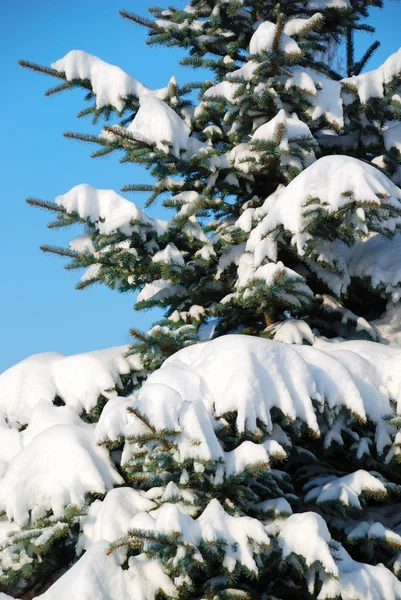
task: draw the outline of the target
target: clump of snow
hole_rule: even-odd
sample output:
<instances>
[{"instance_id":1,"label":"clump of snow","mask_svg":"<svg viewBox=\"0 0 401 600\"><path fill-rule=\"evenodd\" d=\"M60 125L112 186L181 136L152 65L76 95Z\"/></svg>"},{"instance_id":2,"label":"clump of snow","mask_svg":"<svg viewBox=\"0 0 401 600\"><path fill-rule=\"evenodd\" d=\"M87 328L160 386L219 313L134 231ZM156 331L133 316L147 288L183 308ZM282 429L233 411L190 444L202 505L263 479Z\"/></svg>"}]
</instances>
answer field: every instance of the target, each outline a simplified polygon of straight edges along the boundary
<instances>
[{"instance_id":1,"label":"clump of snow","mask_svg":"<svg viewBox=\"0 0 401 600\"><path fill-rule=\"evenodd\" d=\"M63 57L51 64L52 69L65 73L67 81L71 81L75 79L88 80L91 82L92 89L96 97L96 106L98 109L109 105L114 106L120 113L124 108L127 97L133 96L140 98L153 95L160 98L165 98L167 94L167 87L160 90L153 90L147 87L117 66L107 63L95 56L81 50L72 50Z\"/></svg>"},{"instance_id":2,"label":"clump of snow","mask_svg":"<svg viewBox=\"0 0 401 600\"><path fill-rule=\"evenodd\" d=\"M82 518L81 525L82 532L78 543L77 552L88 549L94 543L100 540L106 540L111 542L127 534L130 527L130 521L138 512L147 512L157 507L156 504L141 493L131 488L122 487L110 490L103 501L97 500L92 503L86 516ZM126 550L116 552L120 555L121 562L125 559Z\"/></svg>"},{"instance_id":3,"label":"clump of snow","mask_svg":"<svg viewBox=\"0 0 401 600\"><path fill-rule=\"evenodd\" d=\"M162 263L169 264L171 263L184 265L183 252L179 251L174 243L170 243L162 250L160 250L153 255L152 260L153 263L161 262Z\"/></svg>"},{"instance_id":4,"label":"clump of snow","mask_svg":"<svg viewBox=\"0 0 401 600\"><path fill-rule=\"evenodd\" d=\"M351 8L350 0L309 0L306 6L306 10L321 10L332 9L347 10Z\"/></svg>"},{"instance_id":5,"label":"clump of snow","mask_svg":"<svg viewBox=\"0 0 401 600\"><path fill-rule=\"evenodd\" d=\"M63 515L65 507L70 504L82 507L85 501L85 494L89 492L102 494L115 485L123 483L122 477L116 472L111 463L107 451L95 445L91 431L74 425L54 425L36 436L31 443L12 459L4 476L0 482L0 511L4 510L9 518L20 524L26 523L29 518L29 511L33 511L32 518L38 518L51 509L56 517Z\"/></svg>"},{"instance_id":6,"label":"clump of snow","mask_svg":"<svg viewBox=\"0 0 401 600\"><path fill-rule=\"evenodd\" d=\"M69 242L69 247L73 250L79 253L84 253L93 255L95 253L95 249L93 245L91 234L88 232L79 235Z\"/></svg>"},{"instance_id":7,"label":"clump of snow","mask_svg":"<svg viewBox=\"0 0 401 600\"><path fill-rule=\"evenodd\" d=\"M103 598L110 600L153 600L160 589L169 596L175 597L176 589L171 581L164 571L160 559L150 559L143 554L130 558L128 569L124 570L119 566L118 555L114 554L108 555L109 542L101 540L94 543L77 563L43 594L39 598L43 600L71 600L75 598L82 600L91 600Z\"/></svg>"},{"instance_id":8,"label":"clump of snow","mask_svg":"<svg viewBox=\"0 0 401 600\"><path fill-rule=\"evenodd\" d=\"M274 334L275 341L292 344L303 344L304 341L312 345L314 343L315 337L308 324L304 321L291 318L282 322L276 323L266 328L266 332Z\"/></svg>"},{"instance_id":9,"label":"clump of snow","mask_svg":"<svg viewBox=\"0 0 401 600\"><path fill-rule=\"evenodd\" d=\"M310 138L311 142L315 142L308 126L295 115L288 117L283 109L281 109L274 118L256 129L251 138L252 141L262 140L271 141L277 141L277 142L281 150L286 151L290 150L289 142L294 141L300 138ZM279 140L277 140L278 133L280 131Z\"/></svg>"},{"instance_id":10,"label":"clump of snow","mask_svg":"<svg viewBox=\"0 0 401 600\"><path fill-rule=\"evenodd\" d=\"M222 97L226 98L230 102L235 103L236 93L240 89L240 84L228 81L224 81L211 87L207 89L203 96L205 98L217 98ZM230 76L232 77L235 73L231 73Z\"/></svg>"},{"instance_id":11,"label":"clump of snow","mask_svg":"<svg viewBox=\"0 0 401 600\"><path fill-rule=\"evenodd\" d=\"M260 24L251 38L249 46L249 52L252 54L256 54L263 51L272 51L276 34L277 27L273 22L265 21ZM301 55L301 50L297 43L290 36L283 32L280 37L280 51L288 55Z\"/></svg>"},{"instance_id":12,"label":"clump of snow","mask_svg":"<svg viewBox=\"0 0 401 600\"><path fill-rule=\"evenodd\" d=\"M342 477L325 477L323 483L320 477L311 480L305 488L309 490L305 497L305 502L314 501L318 504L329 502L338 501L346 506L361 509L361 505L359 497L362 493L380 496L385 496L387 492L386 488L380 480L364 470L360 470Z\"/></svg>"},{"instance_id":13,"label":"clump of snow","mask_svg":"<svg viewBox=\"0 0 401 600\"><path fill-rule=\"evenodd\" d=\"M348 269L350 276L362 278L369 278L371 286L375 288L382 287L386 293L395 304L401 299L401 262L399 257L401 256L401 235L396 235L389 240L379 235L372 235L371 237L356 243L349 254L348 261Z\"/></svg>"},{"instance_id":14,"label":"clump of snow","mask_svg":"<svg viewBox=\"0 0 401 600\"><path fill-rule=\"evenodd\" d=\"M4 473L9 463L12 459L21 449L21 443L20 434L17 430L10 427L2 416L0 419L0 478Z\"/></svg>"},{"instance_id":15,"label":"clump of snow","mask_svg":"<svg viewBox=\"0 0 401 600\"><path fill-rule=\"evenodd\" d=\"M169 358L143 385L139 394L131 399L130 408L145 416L160 431L174 431L179 460L226 462L227 458L215 433L215 421L228 413L236 413L238 431L256 431L258 419L272 430L271 409L277 407L290 422L300 418L312 430L319 433L316 414L324 404L333 411L343 407L359 421L371 420L377 427L376 445L379 453L392 441L382 426L384 417L394 412L390 401L396 401L401 408L401 371L399 367L401 358L399 350L370 342L355 342L331 343L315 339L315 346L293 345L239 335L232 335L187 347ZM142 422L134 416L124 417L116 402L115 413L117 426L128 436L141 435L147 431ZM268 457L260 447L258 459L265 463L273 450L265 445ZM277 449L276 455L286 456L284 450ZM227 463L224 468L227 475L231 468ZM332 440L328 437L324 444L328 447ZM246 465L235 458L235 465ZM195 446L191 439L199 440Z\"/></svg>"},{"instance_id":16,"label":"clump of snow","mask_svg":"<svg viewBox=\"0 0 401 600\"><path fill-rule=\"evenodd\" d=\"M174 284L170 281L162 279L159 279L145 285L138 295L137 300L138 303L144 301L160 301L178 295L182 295L187 291L185 287L179 284Z\"/></svg>"},{"instance_id":17,"label":"clump of snow","mask_svg":"<svg viewBox=\"0 0 401 600\"><path fill-rule=\"evenodd\" d=\"M225 542L223 564L230 572L234 571L237 562L244 566L250 571L257 574L258 570L254 557L254 545L268 547L270 543L269 538L262 523L255 519L245 516L240 517L229 515L217 500L215 499L210 501L200 517L193 519L178 505L166 503L158 509L146 514L138 514L131 521L131 530L139 530L153 531L163 534L179 534L181 543L191 546L199 546L200 542L213 543L220 541Z\"/></svg>"},{"instance_id":18,"label":"clump of snow","mask_svg":"<svg viewBox=\"0 0 401 600\"><path fill-rule=\"evenodd\" d=\"M128 421L128 414L127 410L133 401L129 398L115 397L108 401L101 414L94 431L95 439L99 444L105 441L117 441L122 435L124 431L124 428Z\"/></svg>"},{"instance_id":19,"label":"clump of snow","mask_svg":"<svg viewBox=\"0 0 401 600\"><path fill-rule=\"evenodd\" d=\"M368 213L370 209L378 210L384 204L380 226L383 231L393 232L396 226L394 217L389 217L387 207L393 207L396 211L401 209L401 190L394 185L383 173L371 165L354 158L346 156L334 155L321 158L298 175L278 196L276 201L262 222L261 231L261 237L273 231L280 225L293 234L292 242L296 245L300 255L304 255L307 242L313 239L312 235L305 230L310 214L317 209L332 214L348 205L356 203ZM364 221L359 224L361 234L365 233L366 225ZM355 233L357 230L357 223L355 223Z\"/></svg>"},{"instance_id":20,"label":"clump of snow","mask_svg":"<svg viewBox=\"0 0 401 600\"><path fill-rule=\"evenodd\" d=\"M304 32L314 28L315 26L323 20L323 15L316 13L309 18L293 18L288 21L287 22L284 27L284 33L290 36L296 35L297 36L302 36Z\"/></svg>"},{"instance_id":21,"label":"clump of snow","mask_svg":"<svg viewBox=\"0 0 401 600\"><path fill-rule=\"evenodd\" d=\"M401 307L398 305L394 305L390 302L387 306L385 312L376 320L370 322L372 326L378 334L382 342L401 347Z\"/></svg>"},{"instance_id":22,"label":"clump of snow","mask_svg":"<svg viewBox=\"0 0 401 600\"><path fill-rule=\"evenodd\" d=\"M331 540L331 536L324 518L313 512L306 512L304 513L291 515L286 519L277 539L284 557L290 556L292 553L302 556L305 560L308 568L316 563L321 563L326 571L336 577L338 574L339 570L329 546Z\"/></svg>"},{"instance_id":23,"label":"clump of snow","mask_svg":"<svg viewBox=\"0 0 401 600\"><path fill-rule=\"evenodd\" d=\"M190 129L177 113L164 102L156 97L151 96L144 99L134 119L126 130L138 139L149 143L153 143L159 148L167 152L170 146L174 155L178 157L180 154L180 150L186 150L188 146L188 142L190 134Z\"/></svg>"},{"instance_id":24,"label":"clump of snow","mask_svg":"<svg viewBox=\"0 0 401 600\"><path fill-rule=\"evenodd\" d=\"M297 66L289 67L290 77L285 78L284 83L287 90L293 87L303 90L309 95L313 97L311 106L306 110L313 120L316 120L323 116L331 124L337 129L342 129L344 124L343 107L343 100L341 96L341 83L331 79L325 75L313 69Z\"/></svg>"},{"instance_id":25,"label":"clump of snow","mask_svg":"<svg viewBox=\"0 0 401 600\"><path fill-rule=\"evenodd\" d=\"M323 584L318 596L318 600L328 600L337 597L347 598L358 600L383 600L389 598L397 598L401 597L401 583L390 570L382 564L374 565L360 563L352 559L351 557L341 545L338 551L339 567L339 578L328 578L324 579Z\"/></svg>"},{"instance_id":26,"label":"clump of snow","mask_svg":"<svg viewBox=\"0 0 401 600\"><path fill-rule=\"evenodd\" d=\"M267 288L271 288L272 292L278 281L284 281L292 286L291 289L286 290L285 294L286 302L296 306L301 306L300 296L310 299L314 296L312 292L305 282L304 278L294 271L285 266L281 261L274 263L268 263L255 268L253 264L253 256L249 253L244 253L240 258L237 271L238 277L235 286L238 291L232 296L237 297L250 298L252 295L252 286L248 284L253 281L263 281ZM222 299L222 303L227 302L227 297Z\"/></svg>"},{"instance_id":27,"label":"clump of snow","mask_svg":"<svg viewBox=\"0 0 401 600\"><path fill-rule=\"evenodd\" d=\"M125 199L112 190L96 189L87 184L79 184L65 194L56 197L55 203L64 208L70 213L76 213L83 219L87 219L94 224L100 233L108 235L118 230L128 236L135 232L144 236L146 231L152 230L161 234L165 232L167 222L149 218L136 204Z\"/></svg>"},{"instance_id":28,"label":"clump of snow","mask_svg":"<svg viewBox=\"0 0 401 600\"><path fill-rule=\"evenodd\" d=\"M88 412L94 408L101 394L107 398L117 395L115 387L122 387L121 375L129 374L134 369L138 370L142 368L137 356L124 357L129 346L112 348L74 355L68 357L57 353L46 353L31 356L6 371L0 375L0 413L12 423L25 424L29 422L33 410L38 403L44 400L51 403L58 396L71 408L79 414L84 410Z\"/></svg>"},{"instance_id":29,"label":"clump of snow","mask_svg":"<svg viewBox=\"0 0 401 600\"><path fill-rule=\"evenodd\" d=\"M383 135L384 143L386 150L391 150L391 148L396 148L401 153L401 123L394 124L390 124L387 129L383 131Z\"/></svg>"},{"instance_id":30,"label":"clump of snow","mask_svg":"<svg viewBox=\"0 0 401 600\"><path fill-rule=\"evenodd\" d=\"M315 348L323 350L345 366L350 372L364 400L366 410L373 422L377 422L387 414L392 414L389 399L394 400L397 406L397 412L401 412L401 352L399 348L394 348L373 342L359 340L336 343L326 342L317 338L315 342ZM299 346L294 348L298 350Z\"/></svg>"},{"instance_id":31,"label":"clump of snow","mask_svg":"<svg viewBox=\"0 0 401 600\"><path fill-rule=\"evenodd\" d=\"M401 48L389 57L381 66L374 70L365 72L359 75L343 79L341 83L347 87L355 91L358 95L361 102L365 105L370 98L383 98L385 91L385 86L391 82L393 78L400 75L401 71Z\"/></svg>"},{"instance_id":32,"label":"clump of snow","mask_svg":"<svg viewBox=\"0 0 401 600\"><path fill-rule=\"evenodd\" d=\"M356 600L381 600L401 597L401 582L395 577L391 571L382 564L374 565L360 563L352 559L341 544L336 543L333 547L333 541L324 519L318 514L311 512L291 515L281 523L277 539L284 556L289 557L296 555L303 558L313 577L310 578L309 593L314 594L315 590L315 574L321 579L322 585L317 596L317 600L327 600L338 597ZM318 568L321 564L326 572Z\"/></svg>"}]
</instances>

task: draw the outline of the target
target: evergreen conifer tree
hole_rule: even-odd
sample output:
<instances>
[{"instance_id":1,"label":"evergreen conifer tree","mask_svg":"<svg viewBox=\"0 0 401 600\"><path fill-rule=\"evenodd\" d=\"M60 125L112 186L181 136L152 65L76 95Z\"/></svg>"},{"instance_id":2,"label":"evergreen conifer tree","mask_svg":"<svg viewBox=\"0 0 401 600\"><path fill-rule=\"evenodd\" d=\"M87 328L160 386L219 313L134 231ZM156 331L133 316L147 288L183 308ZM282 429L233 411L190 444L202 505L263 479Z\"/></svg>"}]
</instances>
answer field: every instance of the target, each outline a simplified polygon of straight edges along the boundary
<instances>
[{"instance_id":1,"label":"evergreen conifer tree","mask_svg":"<svg viewBox=\"0 0 401 600\"><path fill-rule=\"evenodd\" d=\"M374 42L361 57L354 57L354 32L373 29L363 22L370 7L382 7L381 0L313 0L272 2L257 0L191 0L185 8L153 9L151 19L123 11L121 16L149 29L149 43L185 49L184 65L209 70L213 79L180 86L173 77L165 88L153 91L117 67L76 49L46 68L23 60L22 65L61 80L47 95L81 87L90 105L79 114L103 125L97 136L67 132L67 137L96 144L95 158L120 151L122 161L143 164L154 177L153 185L127 184L123 192L148 193L147 207L161 198L173 215L168 222L149 217L143 209L114 192L81 184L50 202L30 197L28 203L55 213L51 228L81 223L84 231L65 248L44 245L43 250L69 258L68 269L85 269L78 288L101 282L122 292L140 290L136 309L163 308L165 317L146 333L133 329L133 347L70 357L40 355L21 363L0 377L0 405L5 446L0 455L0 528L0 581L6 592L45 600L90 599L268 600L300 598L401 599L401 534L399 465L401 393L400 315L401 251L401 49L376 70L365 70L378 44ZM331 69L327 51L342 40L346 47L346 78ZM41 457L57 445L45 478Z\"/></svg>"}]
</instances>

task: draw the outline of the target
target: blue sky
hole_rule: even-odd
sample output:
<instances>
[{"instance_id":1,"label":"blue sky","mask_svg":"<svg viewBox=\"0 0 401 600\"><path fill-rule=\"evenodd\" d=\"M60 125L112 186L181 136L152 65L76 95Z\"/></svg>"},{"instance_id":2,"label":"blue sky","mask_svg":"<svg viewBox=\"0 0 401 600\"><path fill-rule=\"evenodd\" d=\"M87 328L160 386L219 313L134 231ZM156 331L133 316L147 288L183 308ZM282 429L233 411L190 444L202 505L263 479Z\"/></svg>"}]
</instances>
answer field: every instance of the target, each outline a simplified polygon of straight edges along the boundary
<instances>
[{"instance_id":1,"label":"blue sky","mask_svg":"<svg viewBox=\"0 0 401 600\"><path fill-rule=\"evenodd\" d=\"M89 120L77 120L75 116L83 105L81 92L69 92L46 99L42 93L54 83L51 78L31 73L18 66L17 61L22 58L46 65L63 56L71 49L83 49L121 67L150 87L161 87L167 83L171 75L176 75L180 82L191 80L195 74L178 66L179 51L145 47L145 31L121 19L117 13L121 7L146 13L147 8L155 4L167 6L171 2L143 0L121 4L121 0L70 0L66 2L50 0L3 0L0 4L0 65L2 77L0 108L2 118L0 156L2 190L0 232L1 295L0 300L0 372L31 354L48 351L59 351L67 354L129 343L129 328L133 326L146 329L155 317L148 313L138 313L133 310L134 296L118 294L100 286L79 292L73 288L80 274L65 271L61 260L43 255L38 248L41 243L66 244L75 235L73 231L52 231L47 229L48 215L26 206L25 197L34 196L51 200L79 183L88 183L95 187L119 190L123 184L147 181L147 174L135 166L119 164L115 157L94 160L89 157L91 147L64 139L62 133L67 130L91 132L92 128ZM376 67L401 46L401 3L385 1L385 10L373 10L370 22L377 27L377 36L383 44L368 68ZM362 52L370 37L366 35L357 44L357 53ZM126 196L140 203L143 197L130 195ZM175 1L184 6L184 0Z\"/></svg>"}]
</instances>

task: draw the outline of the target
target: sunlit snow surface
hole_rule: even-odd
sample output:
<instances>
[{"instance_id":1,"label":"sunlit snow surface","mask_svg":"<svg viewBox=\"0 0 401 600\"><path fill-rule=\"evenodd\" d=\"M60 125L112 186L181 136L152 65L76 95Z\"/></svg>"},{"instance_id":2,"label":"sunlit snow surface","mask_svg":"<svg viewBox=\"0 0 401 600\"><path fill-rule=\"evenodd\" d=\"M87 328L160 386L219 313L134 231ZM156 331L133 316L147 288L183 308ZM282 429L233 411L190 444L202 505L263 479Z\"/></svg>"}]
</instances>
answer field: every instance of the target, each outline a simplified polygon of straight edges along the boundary
<instances>
[{"instance_id":1,"label":"sunlit snow surface","mask_svg":"<svg viewBox=\"0 0 401 600\"><path fill-rule=\"evenodd\" d=\"M201 539L227 541L224 564L230 572L238 562L256 574L255 546L268 547L274 539L285 557L293 553L303 557L311 569L318 561L335 579L324 578L319 600L347 592L346 598L381 600L401 597L401 584L384 565L372 566L355 562L339 544L334 551L325 519L316 512L294 513L285 498L268 500L264 509L281 515L270 523L228 514L216 499L210 502L203 513L194 518L189 507L170 502L184 492L172 484L144 492L126 487L112 488L123 483L112 460L124 463L129 453L128 447L112 459L102 442L142 434L145 425L134 413L147 417L156 430L176 431L178 461L210 462L216 465L216 483L239 474L251 464L262 464L269 470L272 457L284 458L292 450L284 432L275 425L272 409L276 408L291 421L300 420L316 435L321 435L317 416L327 408L335 412L343 408L360 421L370 420L376 427L376 446L379 454L393 452L394 431L386 427L383 417L401 408L401 349L363 341L331 343L309 337L314 346L294 345L234 334L185 348L169 358L162 367L147 378L140 391L127 398L111 397L96 424L85 423L79 416L83 405L76 402L79 376L62 387L54 383L54 365L69 359L54 355L24 361L0 376L3 416L0 441L0 511L7 513L0 522L0 543L4 543L8 532L51 511L57 519L69 505L84 506L86 492L101 494L82 519L77 551L84 556L40 598L47 600L81 599L118 600L125 598L153 600L159 588L174 597L177 583L168 577L159 561L149 561L142 555L129 559L129 570L120 570L127 553L123 548L107 556L108 544L131 530L144 529L158 533L176 533L188 547L197 547ZM361 493L387 494L386 482L373 473L361 469L346 476L313 477L305 488L310 507L335 501L359 509ZM264 423L272 435L262 443L244 442L231 452L225 452L216 434L216 424L222 414L235 413L238 430L256 430L258 421ZM89 378L84 368L81 385L92 398L106 390L99 385L100 377L115 377L131 368L115 349L99 355L98 371ZM365 525L371 533L391 540L397 533L372 521ZM19 432L16 408L20 392L29 393L21 414L28 427ZM0 568L8 568L12 561L9 547L0 552ZM341 443L341 430L325 437L324 444ZM27 554L20 553L15 569L32 560ZM73 357L84 367L89 354ZM67 406L53 406L56 394ZM190 489L185 500L191 506ZM13 417L8 423L7 407ZM356 539L360 533L355 529L352 534Z\"/></svg>"}]
</instances>

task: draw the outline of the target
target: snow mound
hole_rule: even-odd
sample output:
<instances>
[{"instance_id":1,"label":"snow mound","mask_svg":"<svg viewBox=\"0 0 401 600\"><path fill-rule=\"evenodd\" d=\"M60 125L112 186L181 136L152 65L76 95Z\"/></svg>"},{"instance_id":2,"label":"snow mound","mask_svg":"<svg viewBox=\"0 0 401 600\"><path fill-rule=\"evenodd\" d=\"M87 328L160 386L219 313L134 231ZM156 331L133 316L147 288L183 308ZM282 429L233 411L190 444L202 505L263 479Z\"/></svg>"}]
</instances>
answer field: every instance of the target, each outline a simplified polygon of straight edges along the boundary
<instances>
[{"instance_id":1,"label":"snow mound","mask_svg":"<svg viewBox=\"0 0 401 600\"><path fill-rule=\"evenodd\" d=\"M366 219L370 209L378 210L383 206L380 224L376 218L373 223L384 231L393 232L396 226L395 217L389 217L387 206L399 211L401 207L401 190L397 187L381 172L371 165L351 157L336 155L322 157L302 172L278 195L277 199L262 222L260 234L260 238L282 226L293 235L292 241L296 245L300 255L304 255L307 242L315 237L305 230L315 210L324 211L329 215L356 203L364 212L361 216L361 223L355 222L355 231L360 230L362 235L366 229Z\"/></svg>"},{"instance_id":2,"label":"snow mound","mask_svg":"<svg viewBox=\"0 0 401 600\"><path fill-rule=\"evenodd\" d=\"M346 10L351 8L350 0L309 0L306 7L307 10L320 10L333 9Z\"/></svg>"},{"instance_id":3,"label":"snow mound","mask_svg":"<svg viewBox=\"0 0 401 600\"><path fill-rule=\"evenodd\" d=\"M401 308L399 305L395 306L390 302L389 302L384 313L377 320L371 321L371 324L383 342L397 347L401 347Z\"/></svg>"},{"instance_id":4,"label":"snow mound","mask_svg":"<svg viewBox=\"0 0 401 600\"><path fill-rule=\"evenodd\" d=\"M360 563L352 559L343 547L340 547L338 552L339 566L339 579L328 578L323 581L323 584L318 596L318 600L327 600L338 597L346 598L352 600L373 600L396 599L401 598L401 583L390 570L382 564L374 565Z\"/></svg>"},{"instance_id":5,"label":"snow mound","mask_svg":"<svg viewBox=\"0 0 401 600\"><path fill-rule=\"evenodd\" d=\"M147 512L157 507L152 500L148 499L141 493L131 488L117 488L108 492L108 493L103 501L97 500L91 504L87 514L81 521L81 526L82 532L78 543L77 552L81 550L87 550L91 545L100 540L106 540L111 542L127 534L130 527L130 521L138 512ZM116 552L120 557L121 563L125 559L126 553L125 549L120 549Z\"/></svg>"},{"instance_id":6,"label":"snow mound","mask_svg":"<svg viewBox=\"0 0 401 600\"><path fill-rule=\"evenodd\" d=\"M170 280L159 279L145 285L138 295L137 300L138 303L144 301L160 301L174 296L183 294L187 291L185 287L179 284L173 284Z\"/></svg>"},{"instance_id":7,"label":"snow mound","mask_svg":"<svg viewBox=\"0 0 401 600\"><path fill-rule=\"evenodd\" d=\"M309 138L313 141L312 135L308 126L294 115L290 117L288 117L283 109L281 109L274 118L256 129L251 138L252 141L264 140L269 141L276 141L282 151L288 151L290 147L289 144L290 141L295 141L300 138Z\"/></svg>"},{"instance_id":8,"label":"snow mound","mask_svg":"<svg viewBox=\"0 0 401 600\"><path fill-rule=\"evenodd\" d=\"M153 90L143 84L117 66L107 63L95 56L81 50L72 50L63 57L51 64L52 69L65 73L67 81L71 81L75 79L88 80L91 82L92 89L96 97L96 106L98 109L109 105L114 106L120 113L124 108L127 99L131 96L139 98L153 95L160 98L165 98L167 94L167 88L157 90Z\"/></svg>"},{"instance_id":9,"label":"snow mound","mask_svg":"<svg viewBox=\"0 0 401 600\"><path fill-rule=\"evenodd\" d=\"M319 432L313 399L334 409L344 407L361 420L368 418L379 424L383 416L392 413L391 400L401 402L401 354L399 350L368 342L349 342L332 344L323 342L314 347L296 346L240 335L231 335L185 348L171 357L145 382L137 396L132 398L131 408L149 419L157 429L180 432L176 440L181 459L210 460L220 461L223 457L222 450L213 429L214 421L231 412L236 413L238 431L256 430L258 419L272 429L270 410L275 406L291 421L298 419L305 422L312 431ZM128 425L126 420L122 426L126 434L140 434L143 424L134 418ZM200 441L196 446L188 443L191 437ZM116 405L118 422L122 410Z\"/></svg>"},{"instance_id":10,"label":"snow mound","mask_svg":"<svg viewBox=\"0 0 401 600\"><path fill-rule=\"evenodd\" d=\"M353 90L358 94L361 103L366 104L370 98L383 98L385 91L385 85L389 84L393 78L400 75L401 71L401 47L397 52L391 55L381 66L374 70L365 72L359 75L343 79L340 82Z\"/></svg>"},{"instance_id":11,"label":"snow mound","mask_svg":"<svg viewBox=\"0 0 401 600\"><path fill-rule=\"evenodd\" d=\"M315 591L315 573L320 563L326 572L323 576L320 570L322 586L316 600L328 600L334 598L346 598L350 600L381 600L401 597L401 583L390 570L381 563L375 566L358 562L353 559L339 543L334 544L325 521L320 515L312 512L307 512L299 514L293 514L284 520L277 539L284 556L296 555L303 558L313 577L309 579L309 592L312 596Z\"/></svg>"},{"instance_id":12,"label":"snow mound","mask_svg":"<svg viewBox=\"0 0 401 600\"><path fill-rule=\"evenodd\" d=\"M325 477L323 483L319 477L311 480L305 488L309 490L305 497L306 502L315 500L317 504L329 502L338 501L348 507L353 507L358 509L362 509L359 497L363 493L372 495L383 496L387 494L386 488L381 481L366 471L359 470L343 477Z\"/></svg>"},{"instance_id":13,"label":"snow mound","mask_svg":"<svg viewBox=\"0 0 401 600\"><path fill-rule=\"evenodd\" d=\"M65 194L56 197L55 203L63 208L69 213L76 213L83 219L88 219L96 228L102 234L108 235L118 230L129 236L134 233L144 236L144 231L152 230L158 233L164 233L166 226L166 222L149 218L136 204L125 199L112 190L96 189L87 184L79 184Z\"/></svg>"},{"instance_id":14,"label":"snow mound","mask_svg":"<svg viewBox=\"0 0 401 600\"><path fill-rule=\"evenodd\" d=\"M349 253L348 260L348 269L350 276L362 278L369 278L371 285L375 288L382 287L391 300L396 304L401 298L401 235L396 235L391 239L387 239L379 235L373 235L367 239L357 242Z\"/></svg>"},{"instance_id":15,"label":"snow mound","mask_svg":"<svg viewBox=\"0 0 401 600\"><path fill-rule=\"evenodd\" d=\"M308 324L304 321L291 318L283 322L276 323L266 329L267 333L273 333L275 341L292 344L303 344L304 341L310 344L314 344L315 337Z\"/></svg>"},{"instance_id":16,"label":"snow mound","mask_svg":"<svg viewBox=\"0 0 401 600\"><path fill-rule=\"evenodd\" d=\"M138 139L149 143L153 143L159 148L167 152L171 146L172 153L179 158L180 150L187 150L190 133L190 130L187 124L182 120L178 114L163 101L155 97L147 97L141 102L140 107L134 119L126 130Z\"/></svg>"},{"instance_id":17,"label":"snow mound","mask_svg":"<svg viewBox=\"0 0 401 600\"><path fill-rule=\"evenodd\" d=\"M274 48L274 43L277 27L274 23L267 21L260 24L250 40L249 51L252 54L256 54L263 51L272 51ZM297 43L290 36L285 33L282 33L280 39L280 49L284 54L291 55L301 55L301 50Z\"/></svg>"},{"instance_id":18,"label":"snow mound","mask_svg":"<svg viewBox=\"0 0 401 600\"><path fill-rule=\"evenodd\" d=\"M233 572L238 561L250 571L257 574L258 570L254 557L254 544L266 547L271 543L262 523L255 519L246 516L238 517L229 515L217 500L213 498L198 519L193 519L180 507L174 504L166 503L158 509L146 514L139 514L131 520L131 530L135 532L143 530L156 532L160 534L178 534L183 545L188 546L199 546L202 541L206 543L215 543L219 541L225 542L223 563L229 572Z\"/></svg>"},{"instance_id":19,"label":"snow mound","mask_svg":"<svg viewBox=\"0 0 401 600\"><path fill-rule=\"evenodd\" d=\"M129 558L129 567L126 571L121 569L115 554L107 555L109 543L105 539L94 543L81 559L46 592L37 598L44 600L91 600L105 598L109 600L154 600L156 594L160 589L170 596L175 597L175 588L171 581L164 572L160 561L156 559L150 559L143 554Z\"/></svg>"},{"instance_id":20,"label":"snow mound","mask_svg":"<svg viewBox=\"0 0 401 600\"><path fill-rule=\"evenodd\" d=\"M40 401L53 402L57 396L67 405L79 414L84 410L88 412L94 408L101 394L107 398L117 395L115 388L122 386L120 375L129 374L132 370L142 368L137 356L124 357L129 346L124 346L74 355L68 357L57 353L45 353L31 356L6 371L0 375L0 413L7 418L10 423L26 424L30 421L33 409Z\"/></svg>"},{"instance_id":21,"label":"snow mound","mask_svg":"<svg viewBox=\"0 0 401 600\"><path fill-rule=\"evenodd\" d=\"M289 516L286 520L278 536L278 543L285 558L293 553L304 557L308 567L317 562L321 563L326 571L334 576L338 576L338 568L329 547L331 536L324 519L318 514L311 512L307 512L300 514L294 514Z\"/></svg>"},{"instance_id":22,"label":"snow mound","mask_svg":"<svg viewBox=\"0 0 401 600\"><path fill-rule=\"evenodd\" d=\"M384 143L386 150L390 150L392 148L396 148L401 153L401 123L396 122L398 123L394 124L390 124L387 129L383 131L383 135Z\"/></svg>"},{"instance_id":23,"label":"snow mound","mask_svg":"<svg viewBox=\"0 0 401 600\"><path fill-rule=\"evenodd\" d=\"M89 492L103 494L115 485L123 483L123 479L115 470L110 461L107 451L94 444L92 431L73 425L54 425L36 436L31 443L12 459L4 476L0 481L0 511L5 511L8 518L14 520L19 524L25 524L29 519L29 512L32 511L32 521L52 510L55 517L63 515L65 507L70 504L82 507L85 501L85 494Z\"/></svg>"},{"instance_id":24,"label":"snow mound","mask_svg":"<svg viewBox=\"0 0 401 600\"><path fill-rule=\"evenodd\" d=\"M304 31L314 27L314 26L322 21L323 17L320 13L315 13L312 17L308 18L293 18L286 22L284 29L284 33L290 36L297 35L302 35Z\"/></svg>"},{"instance_id":25,"label":"snow mound","mask_svg":"<svg viewBox=\"0 0 401 600\"><path fill-rule=\"evenodd\" d=\"M310 68L306 68L298 66L288 68L290 75L284 79L284 84L287 90L293 87L305 91L309 96L313 96L312 105L306 110L313 120L316 120L323 116L331 124L337 129L342 129L344 124L343 107L343 101L341 97L341 83L331 79L322 73Z\"/></svg>"}]
</instances>

